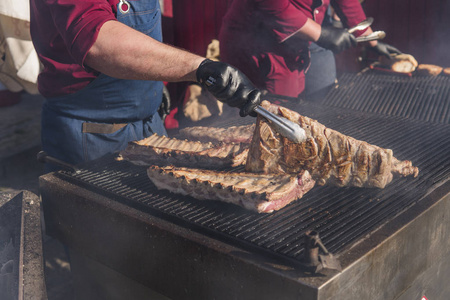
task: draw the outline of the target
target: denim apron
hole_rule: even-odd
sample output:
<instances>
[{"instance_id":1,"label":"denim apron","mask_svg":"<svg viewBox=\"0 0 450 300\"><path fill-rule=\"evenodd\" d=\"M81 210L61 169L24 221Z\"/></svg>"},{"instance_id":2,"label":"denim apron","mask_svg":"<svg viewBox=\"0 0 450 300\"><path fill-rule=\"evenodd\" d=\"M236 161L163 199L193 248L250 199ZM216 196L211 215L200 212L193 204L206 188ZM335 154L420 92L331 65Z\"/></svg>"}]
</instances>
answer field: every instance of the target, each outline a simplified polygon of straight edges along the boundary
<instances>
[{"instance_id":1,"label":"denim apron","mask_svg":"<svg viewBox=\"0 0 450 300\"><path fill-rule=\"evenodd\" d=\"M75 164L96 159L106 154L116 152L125 148L129 141L139 140L154 134L167 135L162 121L157 112L162 100L163 83L158 81L123 80L114 78L101 74L85 88L75 93L58 97L47 98L42 108L42 149L49 155L71 164ZM117 9L117 20L159 41L162 41L161 18L161 13L158 0L129 0L129 11ZM57 170L52 166L46 166L47 171ZM118 8L123 8L121 1Z\"/></svg>"}]
</instances>

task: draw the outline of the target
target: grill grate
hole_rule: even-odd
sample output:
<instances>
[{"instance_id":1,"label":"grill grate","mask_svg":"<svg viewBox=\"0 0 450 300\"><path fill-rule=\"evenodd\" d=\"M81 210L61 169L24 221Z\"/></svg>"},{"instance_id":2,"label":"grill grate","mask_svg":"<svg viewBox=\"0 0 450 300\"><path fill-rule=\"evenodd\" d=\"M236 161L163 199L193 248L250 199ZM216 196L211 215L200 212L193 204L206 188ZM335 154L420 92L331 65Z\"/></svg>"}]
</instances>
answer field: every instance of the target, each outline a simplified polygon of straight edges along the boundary
<instances>
[{"instance_id":1,"label":"grill grate","mask_svg":"<svg viewBox=\"0 0 450 300\"><path fill-rule=\"evenodd\" d=\"M191 198L156 190L147 177L145 168L136 166L124 161L116 161L110 156L81 167L82 171L78 174L59 172L58 176L126 204L159 216L178 224L212 237L218 238L234 244L293 261L299 261L304 250L303 239L306 230L315 230L319 232L326 247L332 252L337 253L361 239L384 223L390 220L422 199L426 193L441 183L447 182L450 166L448 151L450 147L450 126L446 124L427 123L336 108L326 110L321 106L311 103L299 103L296 109L303 114L317 119L329 127L359 139L384 147L392 149L397 159L410 159L420 170L419 178L413 179L397 178L383 190L373 189L315 187L300 200L272 214L256 214L226 203L211 201L201 201ZM246 122L252 122L252 118L240 118L236 120L223 120L220 126L234 125Z\"/></svg>"},{"instance_id":2,"label":"grill grate","mask_svg":"<svg viewBox=\"0 0 450 300\"><path fill-rule=\"evenodd\" d=\"M424 77L408 77L404 76L380 74L375 71L369 70L358 74L346 73L339 77L339 86L330 92L325 99L321 101L321 104L334 107L347 108L354 110L373 113L377 113L385 115L403 117L430 122L450 124L450 76Z\"/></svg>"}]
</instances>

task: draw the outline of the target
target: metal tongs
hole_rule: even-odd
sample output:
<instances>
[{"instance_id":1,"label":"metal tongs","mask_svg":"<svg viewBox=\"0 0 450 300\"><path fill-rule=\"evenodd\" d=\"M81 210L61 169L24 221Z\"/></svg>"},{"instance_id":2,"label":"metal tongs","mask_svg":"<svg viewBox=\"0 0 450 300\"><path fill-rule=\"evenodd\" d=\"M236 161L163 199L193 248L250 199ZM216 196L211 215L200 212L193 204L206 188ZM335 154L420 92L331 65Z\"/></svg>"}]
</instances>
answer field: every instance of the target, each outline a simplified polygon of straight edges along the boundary
<instances>
[{"instance_id":1,"label":"metal tongs","mask_svg":"<svg viewBox=\"0 0 450 300\"><path fill-rule=\"evenodd\" d=\"M380 40L384 38L386 35L387 34L383 31L376 31L366 36L361 36L356 38L356 41L359 42L364 42L376 40Z\"/></svg>"},{"instance_id":2,"label":"metal tongs","mask_svg":"<svg viewBox=\"0 0 450 300\"><path fill-rule=\"evenodd\" d=\"M306 135L305 130L295 123L285 118L276 115L268 111L259 105L253 109L258 114L264 117L271 122L272 125L278 133L287 138L295 143L301 143L306 141ZM212 76L208 76L210 77L205 81L205 85L210 86L215 85L217 79Z\"/></svg>"},{"instance_id":3,"label":"metal tongs","mask_svg":"<svg viewBox=\"0 0 450 300\"><path fill-rule=\"evenodd\" d=\"M372 24L374 19L371 17L368 18L355 26L349 29L348 30L349 33L354 33L356 31L363 30L367 28Z\"/></svg>"},{"instance_id":4,"label":"metal tongs","mask_svg":"<svg viewBox=\"0 0 450 300\"><path fill-rule=\"evenodd\" d=\"M283 136L296 143L301 143L305 141L307 137L304 129L297 124L287 119L274 114L260 106L256 106L254 110L255 112L270 121L275 130Z\"/></svg>"},{"instance_id":5,"label":"metal tongs","mask_svg":"<svg viewBox=\"0 0 450 300\"><path fill-rule=\"evenodd\" d=\"M376 31L366 36L361 36L356 38L357 43L358 42L366 42L374 40L379 40L383 39L386 35L387 34L383 31ZM349 29L348 30L349 33L353 33L356 31L363 30L369 27L373 22L373 19L374 18L370 17L353 27Z\"/></svg>"}]
</instances>

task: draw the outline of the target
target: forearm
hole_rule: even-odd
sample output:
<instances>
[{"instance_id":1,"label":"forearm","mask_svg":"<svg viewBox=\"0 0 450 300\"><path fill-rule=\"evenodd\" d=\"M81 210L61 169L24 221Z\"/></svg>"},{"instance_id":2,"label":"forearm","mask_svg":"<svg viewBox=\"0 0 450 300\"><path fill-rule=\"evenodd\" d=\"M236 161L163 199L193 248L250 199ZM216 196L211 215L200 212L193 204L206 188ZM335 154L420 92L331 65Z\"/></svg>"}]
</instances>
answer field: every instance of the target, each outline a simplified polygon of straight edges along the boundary
<instances>
[{"instance_id":1,"label":"forearm","mask_svg":"<svg viewBox=\"0 0 450 300\"><path fill-rule=\"evenodd\" d=\"M317 41L320 35L321 31L321 26L310 18L308 18L305 24L298 30L292 34L283 41L285 41L292 38L295 39L300 39L308 41Z\"/></svg>"},{"instance_id":2,"label":"forearm","mask_svg":"<svg viewBox=\"0 0 450 300\"><path fill-rule=\"evenodd\" d=\"M108 21L101 28L97 39L89 51L85 59L85 64L94 69L109 76L123 79L146 80L152 80L173 82L184 81L196 81L196 71L199 65L205 58L173 47L159 42L117 21Z\"/></svg>"},{"instance_id":3,"label":"forearm","mask_svg":"<svg viewBox=\"0 0 450 300\"><path fill-rule=\"evenodd\" d=\"M308 19L304 26L303 26L297 31L292 35L288 38L299 38L307 41L311 41L316 42L318 39L320 35L321 31L321 26L317 23L311 19ZM362 35L365 36L370 34L374 32L373 31L370 26ZM377 41L376 40L368 42L370 44L369 45L373 47L377 45Z\"/></svg>"}]
</instances>

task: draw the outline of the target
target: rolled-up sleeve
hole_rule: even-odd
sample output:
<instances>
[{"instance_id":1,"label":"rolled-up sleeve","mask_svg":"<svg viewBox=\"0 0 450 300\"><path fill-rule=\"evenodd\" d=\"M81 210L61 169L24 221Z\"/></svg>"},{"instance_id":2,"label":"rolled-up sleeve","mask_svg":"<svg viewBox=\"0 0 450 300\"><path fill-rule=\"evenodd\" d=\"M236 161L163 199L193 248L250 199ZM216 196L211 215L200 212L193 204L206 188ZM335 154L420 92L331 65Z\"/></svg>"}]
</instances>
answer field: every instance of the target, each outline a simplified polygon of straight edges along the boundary
<instances>
[{"instance_id":1,"label":"rolled-up sleeve","mask_svg":"<svg viewBox=\"0 0 450 300\"><path fill-rule=\"evenodd\" d=\"M307 20L307 16L298 8L292 4L290 0L258 0L257 3L260 11L271 16L270 21L271 19L273 23L269 25L272 26L274 34L279 42L283 41L284 39L300 29L305 24Z\"/></svg>"},{"instance_id":2,"label":"rolled-up sleeve","mask_svg":"<svg viewBox=\"0 0 450 300\"><path fill-rule=\"evenodd\" d=\"M336 10L341 18L341 21L348 27L352 27L356 25L362 21L366 19L366 16L361 5L358 0L332 0L331 2L333 6ZM355 36L361 35L365 30L361 31L354 32Z\"/></svg>"},{"instance_id":3,"label":"rolled-up sleeve","mask_svg":"<svg viewBox=\"0 0 450 300\"><path fill-rule=\"evenodd\" d=\"M107 0L44 0L50 10L54 22L67 48L67 50L78 65L83 65L84 60L89 50L96 40L101 26L107 21L116 19L111 7Z\"/></svg>"}]
</instances>

